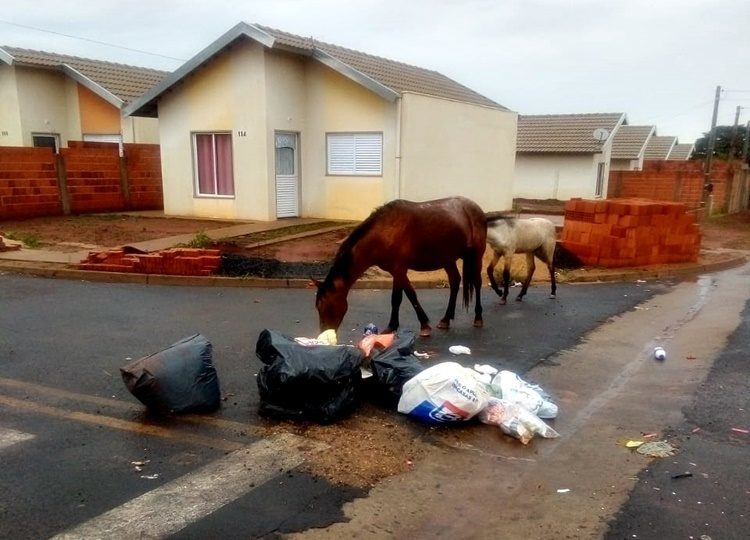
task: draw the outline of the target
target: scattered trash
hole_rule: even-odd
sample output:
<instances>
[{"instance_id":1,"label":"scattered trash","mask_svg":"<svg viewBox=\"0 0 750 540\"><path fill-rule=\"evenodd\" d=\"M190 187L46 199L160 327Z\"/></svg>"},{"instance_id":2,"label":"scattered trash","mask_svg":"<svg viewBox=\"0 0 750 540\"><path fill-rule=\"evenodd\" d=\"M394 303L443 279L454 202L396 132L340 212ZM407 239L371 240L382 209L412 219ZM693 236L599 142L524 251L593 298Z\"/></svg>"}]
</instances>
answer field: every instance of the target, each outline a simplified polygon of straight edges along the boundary
<instances>
[{"instance_id":1,"label":"scattered trash","mask_svg":"<svg viewBox=\"0 0 750 540\"><path fill-rule=\"evenodd\" d=\"M657 436L658 434L655 432L650 432L648 433L643 433L643 438L652 438Z\"/></svg>"},{"instance_id":2,"label":"scattered trash","mask_svg":"<svg viewBox=\"0 0 750 540\"><path fill-rule=\"evenodd\" d=\"M635 283L646 283L646 280L639 279L635 281L637 282Z\"/></svg>"},{"instance_id":3,"label":"scattered trash","mask_svg":"<svg viewBox=\"0 0 750 540\"><path fill-rule=\"evenodd\" d=\"M662 347L658 346L654 349L654 357L658 360L663 360L666 358L666 354L664 349Z\"/></svg>"},{"instance_id":4,"label":"scattered trash","mask_svg":"<svg viewBox=\"0 0 750 540\"><path fill-rule=\"evenodd\" d=\"M415 351L412 353L416 358L428 359L430 358L430 354L421 352Z\"/></svg>"},{"instance_id":5,"label":"scattered trash","mask_svg":"<svg viewBox=\"0 0 750 540\"><path fill-rule=\"evenodd\" d=\"M455 345L449 347L449 352L455 355L459 355L464 354L469 355L471 354L471 350L467 347L462 345Z\"/></svg>"},{"instance_id":6,"label":"scattered trash","mask_svg":"<svg viewBox=\"0 0 750 540\"><path fill-rule=\"evenodd\" d=\"M370 324L366 325L363 331L363 335L366 335L364 336L375 334L379 334L379 330L377 326L372 323L368 323Z\"/></svg>"},{"instance_id":7,"label":"scattered trash","mask_svg":"<svg viewBox=\"0 0 750 540\"><path fill-rule=\"evenodd\" d=\"M308 419L322 423L329 423L350 413L358 403L360 384L362 379L361 364L364 356L357 347L346 345L329 345L309 346L301 345L292 338L277 332L265 329L260 333L256 346L256 356L265 364L260 370L256 379L260 395L260 414L284 418Z\"/></svg>"},{"instance_id":8,"label":"scattered trash","mask_svg":"<svg viewBox=\"0 0 750 540\"><path fill-rule=\"evenodd\" d=\"M143 466L149 463L151 461L149 460L146 460L142 461L131 461L131 465L138 466Z\"/></svg>"},{"instance_id":9,"label":"scattered trash","mask_svg":"<svg viewBox=\"0 0 750 540\"><path fill-rule=\"evenodd\" d=\"M392 345L395 338L395 334L365 334L364 336L356 346L364 353L365 358L369 358L373 353L373 351L386 349Z\"/></svg>"},{"instance_id":10,"label":"scattered trash","mask_svg":"<svg viewBox=\"0 0 750 540\"><path fill-rule=\"evenodd\" d=\"M679 473L671 476L672 479L678 479L691 477L694 475L690 472L685 472L683 473Z\"/></svg>"},{"instance_id":11,"label":"scattered trash","mask_svg":"<svg viewBox=\"0 0 750 540\"><path fill-rule=\"evenodd\" d=\"M490 375L492 376L498 374L498 369L492 366L484 364L480 365L481 364L475 364L473 369L478 372L484 374Z\"/></svg>"},{"instance_id":12,"label":"scattered trash","mask_svg":"<svg viewBox=\"0 0 750 540\"><path fill-rule=\"evenodd\" d=\"M157 472L156 474L146 475L141 475L140 479L141 478L143 479L154 480L159 478L159 474Z\"/></svg>"},{"instance_id":13,"label":"scattered trash","mask_svg":"<svg viewBox=\"0 0 750 540\"><path fill-rule=\"evenodd\" d=\"M750 434L750 430L742 428L733 427L732 429L731 427L731 431L738 433L746 434Z\"/></svg>"},{"instance_id":14,"label":"scattered trash","mask_svg":"<svg viewBox=\"0 0 750 540\"><path fill-rule=\"evenodd\" d=\"M700 427L696 427L691 430L691 433L696 433L700 431L701 429Z\"/></svg>"},{"instance_id":15,"label":"scattered trash","mask_svg":"<svg viewBox=\"0 0 750 540\"><path fill-rule=\"evenodd\" d=\"M641 444L636 451L640 454L652 457L668 457L674 455L677 449L665 441L654 441Z\"/></svg>"},{"instance_id":16,"label":"scattered trash","mask_svg":"<svg viewBox=\"0 0 750 540\"><path fill-rule=\"evenodd\" d=\"M161 351L133 362L120 369L123 381L130 392L147 407L160 413L204 412L218 408L220 404L220 391L217 373L212 361L212 345L203 335L196 334L179 341Z\"/></svg>"},{"instance_id":17,"label":"scattered trash","mask_svg":"<svg viewBox=\"0 0 750 540\"><path fill-rule=\"evenodd\" d=\"M522 406L529 411L540 418L547 419L551 419L556 418L558 411L557 405L552 402L550 397L540 386L531 384L525 381L513 372L505 370L502 370L492 379L490 384L492 391L495 396L512 403L516 403Z\"/></svg>"},{"instance_id":18,"label":"scattered trash","mask_svg":"<svg viewBox=\"0 0 750 540\"><path fill-rule=\"evenodd\" d=\"M557 489L557 493L567 493L571 491L569 488L560 488L562 489Z\"/></svg>"},{"instance_id":19,"label":"scattered trash","mask_svg":"<svg viewBox=\"0 0 750 540\"><path fill-rule=\"evenodd\" d=\"M557 438L559 434L538 417L519 404L495 397L489 397L487 406L479 413L479 419L482 423L499 426L502 431L526 444L537 434L545 438Z\"/></svg>"},{"instance_id":20,"label":"scattered trash","mask_svg":"<svg viewBox=\"0 0 750 540\"><path fill-rule=\"evenodd\" d=\"M645 441L629 440L625 442L625 447L630 448L637 448L645 443L643 442Z\"/></svg>"},{"instance_id":21,"label":"scattered trash","mask_svg":"<svg viewBox=\"0 0 750 540\"><path fill-rule=\"evenodd\" d=\"M479 380L477 373L454 362L443 362L424 370L404 384L397 408L398 412L410 415L426 422L437 423L463 422L469 420L478 414L486 405L489 396L486 385Z\"/></svg>"},{"instance_id":22,"label":"scattered trash","mask_svg":"<svg viewBox=\"0 0 750 540\"><path fill-rule=\"evenodd\" d=\"M305 346L335 345L337 344L337 338L335 330L330 329L323 332L316 338L298 337L294 338L294 341L299 344Z\"/></svg>"}]
</instances>

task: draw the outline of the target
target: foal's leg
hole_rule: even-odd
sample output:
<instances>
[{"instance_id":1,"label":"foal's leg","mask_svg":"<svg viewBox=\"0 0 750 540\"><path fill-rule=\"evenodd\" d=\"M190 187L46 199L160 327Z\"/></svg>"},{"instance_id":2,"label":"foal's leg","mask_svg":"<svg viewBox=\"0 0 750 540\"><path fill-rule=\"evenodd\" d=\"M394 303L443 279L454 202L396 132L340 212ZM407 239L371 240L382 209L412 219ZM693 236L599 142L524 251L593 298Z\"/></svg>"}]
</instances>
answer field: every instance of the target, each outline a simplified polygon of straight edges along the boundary
<instances>
[{"instance_id":1,"label":"foal's leg","mask_svg":"<svg viewBox=\"0 0 750 540\"><path fill-rule=\"evenodd\" d=\"M486 270L489 279L489 283L492 289L502 298L503 294L499 288L494 274L495 268L501 256L498 252L493 249L493 255L491 260ZM481 269L481 261L479 266Z\"/></svg>"},{"instance_id":2,"label":"foal's leg","mask_svg":"<svg viewBox=\"0 0 750 540\"><path fill-rule=\"evenodd\" d=\"M417 298L416 292L407 277L405 277L405 281L403 289L407 297L411 303L415 311L420 324L420 337L427 337L431 335L431 328L429 324L429 319L422 307Z\"/></svg>"},{"instance_id":3,"label":"foal's leg","mask_svg":"<svg viewBox=\"0 0 750 540\"><path fill-rule=\"evenodd\" d=\"M501 297L500 304L506 304L509 290L510 274L510 270L513 254L504 253L503 258L503 293Z\"/></svg>"},{"instance_id":4,"label":"foal's leg","mask_svg":"<svg viewBox=\"0 0 750 540\"><path fill-rule=\"evenodd\" d=\"M482 254L476 252L476 258L474 267L475 271L473 276L470 276L474 286L474 294L476 295L475 302L475 317L473 326L479 328L483 327L481 296L482 277L481 273L482 269L483 252Z\"/></svg>"},{"instance_id":5,"label":"foal's leg","mask_svg":"<svg viewBox=\"0 0 750 540\"><path fill-rule=\"evenodd\" d=\"M550 275L551 285L551 289L550 298L552 299L556 298L556 283L554 259L555 244L551 242L551 245L543 246L536 251L538 251L536 255L546 264Z\"/></svg>"},{"instance_id":6,"label":"foal's leg","mask_svg":"<svg viewBox=\"0 0 750 540\"><path fill-rule=\"evenodd\" d=\"M523 284L520 292L516 300L521 302L527 291L528 287L531 281L533 275L535 271L535 264L534 253L532 252L530 253L526 253L526 257L527 275Z\"/></svg>"},{"instance_id":7,"label":"foal's leg","mask_svg":"<svg viewBox=\"0 0 750 540\"><path fill-rule=\"evenodd\" d=\"M448 276L450 291L449 301L445 315L439 322L437 326L440 329L448 329L450 325L450 321L455 318L455 310L458 292L460 286L461 276L455 263L453 263L445 266L444 268Z\"/></svg>"}]
</instances>

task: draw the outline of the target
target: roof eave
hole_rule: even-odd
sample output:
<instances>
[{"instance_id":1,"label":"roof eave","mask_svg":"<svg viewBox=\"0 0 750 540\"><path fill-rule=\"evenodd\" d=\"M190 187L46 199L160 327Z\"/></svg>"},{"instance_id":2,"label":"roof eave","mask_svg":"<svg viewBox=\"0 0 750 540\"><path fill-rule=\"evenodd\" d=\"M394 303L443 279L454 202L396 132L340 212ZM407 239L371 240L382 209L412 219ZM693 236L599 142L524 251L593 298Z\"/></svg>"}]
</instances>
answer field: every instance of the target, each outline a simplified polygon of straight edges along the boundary
<instances>
[{"instance_id":1,"label":"roof eave","mask_svg":"<svg viewBox=\"0 0 750 540\"><path fill-rule=\"evenodd\" d=\"M88 89L118 109L122 109L125 102L115 95L68 64L62 64L62 71L68 76Z\"/></svg>"},{"instance_id":2,"label":"roof eave","mask_svg":"<svg viewBox=\"0 0 750 540\"><path fill-rule=\"evenodd\" d=\"M0 46L0 60L10 66L14 64L15 60L13 56L2 48Z\"/></svg>"},{"instance_id":3,"label":"roof eave","mask_svg":"<svg viewBox=\"0 0 750 540\"><path fill-rule=\"evenodd\" d=\"M123 113L128 116L144 116L157 117L156 101L160 95L179 82L189 74L221 51L241 36L245 36L258 42L268 48L272 48L275 40L272 36L257 27L241 22L229 30L149 90L125 108Z\"/></svg>"},{"instance_id":4,"label":"roof eave","mask_svg":"<svg viewBox=\"0 0 750 540\"><path fill-rule=\"evenodd\" d=\"M393 102L400 97L399 93L373 79L365 74L325 52L316 48L312 55L314 59L331 68L344 76L365 87L388 101Z\"/></svg>"}]
</instances>

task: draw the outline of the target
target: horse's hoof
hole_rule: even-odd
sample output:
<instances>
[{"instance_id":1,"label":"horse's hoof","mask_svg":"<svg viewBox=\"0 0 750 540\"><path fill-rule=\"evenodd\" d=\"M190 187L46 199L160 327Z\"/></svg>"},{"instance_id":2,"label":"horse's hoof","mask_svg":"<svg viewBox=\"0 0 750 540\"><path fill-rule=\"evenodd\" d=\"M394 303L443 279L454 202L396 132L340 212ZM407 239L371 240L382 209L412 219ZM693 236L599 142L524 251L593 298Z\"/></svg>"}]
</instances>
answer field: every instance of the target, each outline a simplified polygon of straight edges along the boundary
<instances>
[{"instance_id":1,"label":"horse's hoof","mask_svg":"<svg viewBox=\"0 0 750 540\"><path fill-rule=\"evenodd\" d=\"M523 301L523 297L520 296L516 298L516 302L521 302Z\"/></svg>"},{"instance_id":2,"label":"horse's hoof","mask_svg":"<svg viewBox=\"0 0 750 540\"><path fill-rule=\"evenodd\" d=\"M394 333L394 329L389 328L391 327L387 327L379 333L384 334L392 334Z\"/></svg>"},{"instance_id":3,"label":"horse's hoof","mask_svg":"<svg viewBox=\"0 0 750 540\"><path fill-rule=\"evenodd\" d=\"M502 297L499 301L500 306L501 305L505 305L507 302L507 300L503 298Z\"/></svg>"},{"instance_id":4,"label":"horse's hoof","mask_svg":"<svg viewBox=\"0 0 750 540\"><path fill-rule=\"evenodd\" d=\"M556 295L554 294L550 294L549 297L549 299L556 299Z\"/></svg>"},{"instance_id":5,"label":"horse's hoof","mask_svg":"<svg viewBox=\"0 0 750 540\"><path fill-rule=\"evenodd\" d=\"M449 329L450 325L450 321L442 320L437 324L437 328L439 329L443 329L444 330Z\"/></svg>"},{"instance_id":6,"label":"horse's hoof","mask_svg":"<svg viewBox=\"0 0 750 540\"><path fill-rule=\"evenodd\" d=\"M420 334L419 332L420 337L430 337L431 335L431 327L427 326L420 329Z\"/></svg>"},{"instance_id":7,"label":"horse's hoof","mask_svg":"<svg viewBox=\"0 0 750 540\"><path fill-rule=\"evenodd\" d=\"M477 328L482 328L483 326L483 320L475 320L473 324L474 327Z\"/></svg>"}]
</instances>

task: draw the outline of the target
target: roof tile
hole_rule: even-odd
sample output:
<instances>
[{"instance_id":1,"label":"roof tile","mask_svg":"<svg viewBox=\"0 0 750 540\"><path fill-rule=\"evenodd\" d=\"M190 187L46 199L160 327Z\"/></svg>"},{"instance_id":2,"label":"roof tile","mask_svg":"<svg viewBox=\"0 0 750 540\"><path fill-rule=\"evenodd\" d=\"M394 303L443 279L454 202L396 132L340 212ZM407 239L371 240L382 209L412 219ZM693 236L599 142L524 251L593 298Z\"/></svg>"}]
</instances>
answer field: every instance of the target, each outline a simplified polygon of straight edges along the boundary
<instances>
[{"instance_id":1,"label":"roof tile","mask_svg":"<svg viewBox=\"0 0 750 540\"><path fill-rule=\"evenodd\" d=\"M673 136L652 136L650 139L645 149L644 156L645 159L656 159L665 160L676 143L677 142L677 138Z\"/></svg>"},{"instance_id":2,"label":"roof tile","mask_svg":"<svg viewBox=\"0 0 750 540\"><path fill-rule=\"evenodd\" d=\"M598 128L606 129L611 134L624 117L624 113L592 113L590 114L528 115L519 115L518 122L517 152L552 153L593 153L601 151L602 144L593 139L593 131Z\"/></svg>"},{"instance_id":3,"label":"roof tile","mask_svg":"<svg viewBox=\"0 0 750 540\"><path fill-rule=\"evenodd\" d=\"M613 138L611 158L616 159L638 159L643 151L649 137L655 130L654 126L632 126L628 125L619 127Z\"/></svg>"}]
</instances>

